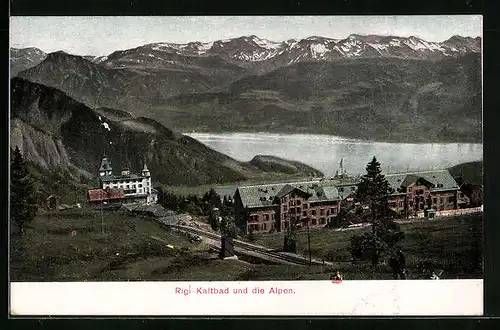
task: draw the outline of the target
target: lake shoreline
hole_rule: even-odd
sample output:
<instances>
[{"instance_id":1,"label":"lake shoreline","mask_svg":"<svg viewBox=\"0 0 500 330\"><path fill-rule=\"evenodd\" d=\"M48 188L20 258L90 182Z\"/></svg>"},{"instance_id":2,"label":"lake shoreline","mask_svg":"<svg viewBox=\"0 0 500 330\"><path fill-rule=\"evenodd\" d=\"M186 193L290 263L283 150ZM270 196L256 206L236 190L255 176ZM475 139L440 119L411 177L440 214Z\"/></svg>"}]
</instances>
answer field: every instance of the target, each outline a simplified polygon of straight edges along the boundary
<instances>
[{"instance_id":1,"label":"lake shoreline","mask_svg":"<svg viewBox=\"0 0 500 330\"><path fill-rule=\"evenodd\" d=\"M365 173L366 164L375 156L381 164L382 170L386 173L435 170L443 169L465 162L483 160L483 145L478 143L462 143L458 142L444 143L392 143L350 139L340 136L335 136L320 134L302 134L225 132L227 133L212 133L196 132L185 134L213 149L241 162L247 162L257 155L268 155L302 163L321 171L326 177L334 176L339 167L342 158L345 171L349 174L356 175Z\"/></svg>"},{"instance_id":2,"label":"lake shoreline","mask_svg":"<svg viewBox=\"0 0 500 330\"><path fill-rule=\"evenodd\" d=\"M325 133L304 131L283 130L263 131L246 130L224 131L195 130L197 131L185 132L180 133L183 135L189 136L199 134L214 135L249 134L259 134L287 136L290 135L317 136L338 137L344 140L352 141L384 143L392 144L390 143L407 144L451 144L455 143L472 144L484 144L483 140L473 139L453 139L429 140L421 139L417 140L411 139L393 139L375 138L367 139L362 137L346 136L337 135Z\"/></svg>"}]
</instances>

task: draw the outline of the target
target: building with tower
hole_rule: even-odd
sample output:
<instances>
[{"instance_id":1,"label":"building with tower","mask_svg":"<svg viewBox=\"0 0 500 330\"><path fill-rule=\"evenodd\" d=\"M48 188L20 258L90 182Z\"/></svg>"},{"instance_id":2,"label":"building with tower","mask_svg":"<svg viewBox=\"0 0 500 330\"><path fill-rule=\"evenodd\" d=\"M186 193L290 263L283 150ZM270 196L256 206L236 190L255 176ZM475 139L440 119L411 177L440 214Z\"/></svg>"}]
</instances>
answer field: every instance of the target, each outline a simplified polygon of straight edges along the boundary
<instances>
[{"instance_id":1,"label":"building with tower","mask_svg":"<svg viewBox=\"0 0 500 330\"><path fill-rule=\"evenodd\" d=\"M152 186L150 171L145 163L140 174L131 173L129 168L123 168L118 176L114 174L111 162L105 155L101 161L99 169L99 175L100 189L89 190L89 202L93 203L97 202L106 203L110 202L123 204L128 203L153 204L157 203L158 197L158 193ZM113 201L106 199L107 195L114 196ZM121 198L116 198L116 196L121 196Z\"/></svg>"},{"instance_id":2,"label":"building with tower","mask_svg":"<svg viewBox=\"0 0 500 330\"><path fill-rule=\"evenodd\" d=\"M348 176L343 167L343 160L340 161L340 169L334 177L296 182L290 182L241 186L237 187L234 196L235 223L245 233L254 232L285 231L293 220L300 227L322 228L334 221L340 210L344 201L351 199L356 191L360 179Z\"/></svg>"},{"instance_id":3,"label":"building with tower","mask_svg":"<svg viewBox=\"0 0 500 330\"><path fill-rule=\"evenodd\" d=\"M292 220L300 226L307 226L313 228L323 227L328 224L337 225L337 216L341 208L349 209L356 202L354 197L361 179L360 175L356 177L347 175L342 158L339 169L333 177L299 182L278 183L240 186L236 187L233 200L234 204L235 222L243 233L256 232L284 231L289 227ZM388 197L389 207L402 219L406 217L424 217L427 212L434 212L438 215L452 214L453 210L468 208L471 200L460 190L459 186L448 170L436 170L432 171L384 174L391 190Z\"/></svg>"}]
</instances>

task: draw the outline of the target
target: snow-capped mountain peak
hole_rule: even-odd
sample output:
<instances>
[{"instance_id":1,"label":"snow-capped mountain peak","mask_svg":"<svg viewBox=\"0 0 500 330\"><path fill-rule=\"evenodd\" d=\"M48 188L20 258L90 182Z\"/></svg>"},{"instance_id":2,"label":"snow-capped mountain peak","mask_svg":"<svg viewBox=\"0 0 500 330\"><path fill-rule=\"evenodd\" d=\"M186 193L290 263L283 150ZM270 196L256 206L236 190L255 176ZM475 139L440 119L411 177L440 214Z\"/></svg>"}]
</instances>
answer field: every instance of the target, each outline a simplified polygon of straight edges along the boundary
<instances>
[{"instance_id":1,"label":"snow-capped mountain peak","mask_svg":"<svg viewBox=\"0 0 500 330\"><path fill-rule=\"evenodd\" d=\"M212 46L214 42L208 42L204 43L200 42L191 42L182 44L176 43L158 43L146 45L154 51L166 52L175 53L181 55L202 55L206 53Z\"/></svg>"},{"instance_id":2,"label":"snow-capped mountain peak","mask_svg":"<svg viewBox=\"0 0 500 330\"><path fill-rule=\"evenodd\" d=\"M252 36L251 38L251 42L252 41L260 47L266 49L277 49L280 47L281 43L273 41L271 41L266 39L262 39L256 36Z\"/></svg>"},{"instance_id":3,"label":"snow-capped mountain peak","mask_svg":"<svg viewBox=\"0 0 500 330\"><path fill-rule=\"evenodd\" d=\"M328 52L328 48L323 44L319 43L315 43L310 46L311 51L313 58L322 58Z\"/></svg>"},{"instance_id":4,"label":"snow-capped mountain peak","mask_svg":"<svg viewBox=\"0 0 500 330\"><path fill-rule=\"evenodd\" d=\"M149 67L153 68L196 67L200 65L207 68L213 65L211 61L224 61L229 64L242 68L252 68L261 67L265 71L302 61L333 61L344 58L349 59L387 57L426 60L443 58L451 56L460 56L468 52L481 52L481 39L477 38L454 36L443 42L427 41L417 36L402 37L398 36L364 35L352 34L342 39L318 36L311 36L300 39L290 39L283 41L275 41L252 35L205 42L196 41L184 43L161 42L149 44L132 49L118 51L103 57L88 57L92 62L110 67L121 68L132 66L136 68ZM207 61L208 56L213 59Z\"/></svg>"}]
</instances>

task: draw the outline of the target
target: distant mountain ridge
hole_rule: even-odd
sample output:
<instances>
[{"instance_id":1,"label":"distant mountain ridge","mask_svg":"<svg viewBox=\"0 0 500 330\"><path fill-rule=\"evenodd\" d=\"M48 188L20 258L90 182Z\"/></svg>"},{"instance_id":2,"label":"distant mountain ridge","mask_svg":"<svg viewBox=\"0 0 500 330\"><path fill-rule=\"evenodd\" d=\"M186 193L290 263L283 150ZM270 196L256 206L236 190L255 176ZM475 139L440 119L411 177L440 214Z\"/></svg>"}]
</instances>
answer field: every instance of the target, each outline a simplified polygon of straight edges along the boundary
<instances>
[{"instance_id":1,"label":"distant mountain ridge","mask_svg":"<svg viewBox=\"0 0 500 330\"><path fill-rule=\"evenodd\" d=\"M158 43L148 44L131 50L114 52L100 62L106 65L114 67L119 67L134 61L148 63L148 58L140 58L139 54L152 58L162 58L166 56L175 54L184 56L201 57L217 55L230 62L243 66L256 68L260 71L266 71L301 61L330 60L361 58L378 58L383 57L417 59L429 59L433 60L453 56L460 56L466 53L481 51L481 38L477 38L454 36L444 42L429 42L415 36L405 37L352 34L344 39L338 39L316 36L298 40L294 39L278 42L260 38L255 35L216 41L207 43L191 42L183 44L171 43Z\"/></svg>"},{"instance_id":2,"label":"distant mountain ridge","mask_svg":"<svg viewBox=\"0 0 500 330\"><path fill-rule=\"evenodd\" d=\"M181 44L165 42L148 44L131 49L116 51L106 56L81 55L87 60L107 66L116 68L134 66L148 67L152 68L184 61L181 57L197 58L202 57L218 56L227 61L245 67L252 67L260 71L268 71L278 67L306 60L336 60L340 59L389 57L413 59L438 59L453 56L459 56L472 52L477 53L481 51L481 38L463 37L456 35L442 42L430 42L414 36L406 37L352 34L343 39L336 39L318 36L313 36L302 39L291 39L281 42L264 39L254 35L208 42L195 41ZM11 64L19 58L21 52L28 52L29 48L23 49L11 48L15 54L11 60ZM258 68L256 62L262 63ZM34 56L41 58L38 54Z\"/></svg>"},{"instance_id":3,"label":"distant mountain ridge","mask_svg":"<svg viewBox=\"0 0 500 330\"><path fill-rule=\"evenodd\" d=\"M22 71L31 67L35 66L41 62L46 58L47 54L43 51L39 49L34 47L24 48L20 49L16 48L10 48L10 73L11 77L16 76L18 72Z\"/></svg>"}]
</instances>

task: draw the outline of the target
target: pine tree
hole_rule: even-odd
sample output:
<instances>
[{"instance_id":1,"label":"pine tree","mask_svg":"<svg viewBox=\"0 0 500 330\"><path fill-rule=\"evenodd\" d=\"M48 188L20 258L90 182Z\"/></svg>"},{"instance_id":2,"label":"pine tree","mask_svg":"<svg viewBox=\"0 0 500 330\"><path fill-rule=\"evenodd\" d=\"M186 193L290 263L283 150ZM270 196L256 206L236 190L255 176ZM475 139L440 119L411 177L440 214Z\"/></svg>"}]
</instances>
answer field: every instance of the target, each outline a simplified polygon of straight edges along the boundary
<instances>
[{"instance_id":1,"label":"pine tree","mask_svg":"<svg viewBox=\"0 0 500 330\"><path fill-rule=\"evenodd\" d=\"M221 198L213 188L210 189L210 190L203 195L202 200L204 202L208 202L209 206L210 204L212 208L215 207L220 208L221 206Z\"/></svg>"},{"instance_id":2,"label":"pine tree","mask_svg":"<svg viewBox=\"0 0 500 330\"><path fill-rule=\"evenodd\" d=\"M374 156L372 160L366 167L367 174L363 175L357 191L356 194L356 199L363 204L369 204L374 220L386 216L390 215L390 210L388 206L388 197L391 192L390 186L382 173L379 163Z\"/></svg>"},{"instance_id":3,"label":"pine tree","mask_svg":"<svg viewBox=\"0 0 500 330\"><path fill-rule=\"evenodd\" d=\"M234 218L230 216L229 216L222 217L222 220L220 224L220 229L219 227L222 236L229 236L233 238L237 238L237 229L236 227Z\"/></svg>"},{"instance_id":4,"label":"pine tree","mask_svg":"<svg viewBox=\"0 0 500 330\"><path fill-rule=\"evenodd\" d=\"M36 196L34 182L30 175L25 162L18 147L16 145L11 162L10 175L10 212L11 224L15 225L22 235L24 231L25 224L31 221L35 216L38 210L38 206L36 200Z\"/></svg>"},{"instance_id":5,"label":"pine tree","mask_svg":"<svg viewBox=\"0 0 500 330\"><path fill-rule=\"evenodd\" d=\"M365 235L362 244L365 250L371 254L372 264L374 265L378 264L381 254L386 250L392 249L402 238L403 234L399 229L399 225L391 220L393 213L389 207L388 200L389 195L392 191L380 168L380 164L374 156L372 161L368 163L366 169L367 173L362 177L355 198L363 205L368 205L370 212L369 220L371 224L372 228L371 234Z\"/></svg>"},{"instance_id":6,"label":"pine tree","mask_svg":"<svg viewBox=\"0 0 500 330\"><path fill-rule=\"evenodd\" d=\"M215 208L211 210L209 214L209 222L211 226L211 227L214 231L218 231L220 226L219 220L220 214L220 212Z\"/></svg>"}]
</instances>

